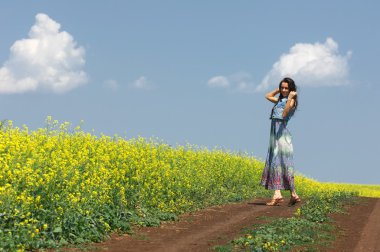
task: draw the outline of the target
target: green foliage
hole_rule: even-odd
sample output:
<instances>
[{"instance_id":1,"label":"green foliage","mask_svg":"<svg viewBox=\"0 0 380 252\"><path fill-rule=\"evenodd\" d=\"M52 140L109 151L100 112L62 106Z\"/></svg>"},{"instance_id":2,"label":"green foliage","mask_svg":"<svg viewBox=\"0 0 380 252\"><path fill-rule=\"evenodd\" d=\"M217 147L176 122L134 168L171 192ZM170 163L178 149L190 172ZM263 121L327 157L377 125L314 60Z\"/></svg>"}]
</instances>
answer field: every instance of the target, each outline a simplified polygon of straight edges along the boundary
<instances>
[{"instance_id":1,"label":"green foliage","mask_svg":"<svg viewBox=\"0 0 380 252\"><path fill-rule=\"evenodd\" d=\"M178 214L209 206L258 197L268 196L272 193L259 185L264 163L245 153L234 153L219 149L210 150L192 145L173 147L157 139L149 140L141 138L127 140L117 136L111 137L103 135L99 137L83 132L79 126L73 127L67 122L60 124L48 116L45 127L31 132L25 125L21 128L14 127L12 121L7 120L0 123L0 243L4 251L61 247L63 245L105 240L111 232L129 232L132 225L158 226L162 220L174 220ZM296 182L299 194L303 197L313 194L341 190L341 188L333 185L324 185L303 176L296 176Z\"/></svg>"},{"instance_id":2,"label":"green foliage","mask_svg":"<svg viewBox=\"0 0 380 252\"><path fill-rule=\"evenodd\" d=\"M273 221L268 224L263 225L248 231L246 235L233 241L234 246L228 247L232 250L237 251L285 251L301 246L310 249L317 245L332 239L331 232L332 228L328 223L328 214L342 211L342 204L353 200L353 193L326 193L320 194L312 195L301 208L297 209L295 216L288 218L280 218ZM220 247L216 249L220 250Z\"/></svg>"},{"instance_id":3,"label":"green foliage","mask_svg":"<svg viewBox=\"0 0 380 252\"><path fill-rule=\"evenodd\" d=\"M35 249L104 240L112 232L129 232L131 225L158 226L162 220L174 220L178 214L213 205L255 197L266 192L258 183L263 163L245 154L232 153L218 149L210 150L190 145L173 147L158 140L147 140L142 138L127 140L119 137L95 136L81 131L79 126L74 128L68 123L60 124L48 117L45 128L30 132L25 125L22 129L14 128L11 121L1 124L0 136L0 243L5 251L14 250Z\"/></svg>"}]
</instances>

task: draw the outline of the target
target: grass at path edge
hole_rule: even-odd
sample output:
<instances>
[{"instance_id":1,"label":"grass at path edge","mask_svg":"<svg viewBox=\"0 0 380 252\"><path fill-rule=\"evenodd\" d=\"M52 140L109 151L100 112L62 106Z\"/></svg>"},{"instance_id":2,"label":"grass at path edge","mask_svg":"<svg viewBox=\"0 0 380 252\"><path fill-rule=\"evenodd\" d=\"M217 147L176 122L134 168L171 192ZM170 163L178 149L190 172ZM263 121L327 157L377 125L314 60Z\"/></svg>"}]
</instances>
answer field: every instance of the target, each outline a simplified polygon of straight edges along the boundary
<instances>
[{"instance_id":1,"label":"grass at path edge","mask_svg":"<svg viewBox=\"0 0 380 252\"><path fill-rule=\"evenodd\" d=\"M329 193L314 195L307 200L295 213L293 217L289 218L279 218L269 223L265 224L245 230L243 236L232 241L227 245L213 247L217 252L245 251L287 251L301 246L303 251L316 251L318 246L328 246L334 238L333 234L334 228L328 215L332 213L344 213L343 206L353 204L357 195L350 193L335 193L329 194Z\"/></svg>"}]
</instances>

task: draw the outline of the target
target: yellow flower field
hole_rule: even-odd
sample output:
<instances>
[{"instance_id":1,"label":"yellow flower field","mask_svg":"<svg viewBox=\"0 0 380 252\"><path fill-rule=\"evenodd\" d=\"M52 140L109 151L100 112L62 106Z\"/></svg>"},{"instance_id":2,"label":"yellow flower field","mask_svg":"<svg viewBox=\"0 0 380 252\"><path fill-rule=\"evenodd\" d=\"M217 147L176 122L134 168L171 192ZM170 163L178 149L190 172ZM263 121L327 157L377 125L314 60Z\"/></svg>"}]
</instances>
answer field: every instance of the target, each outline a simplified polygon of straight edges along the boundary
<instances>
[{"instance_id":1,"label":"yellow flower field","mask_svg":"<svg viewBox=\"0 0 380 252\"><path fill-rule=\"evenodd\" d=\"M0 243L5 251L10 250L61 246L70 243L77 243L102 240L112 231L127 232L131 224L148 225L158 225L160 220L174 218L176 214L211 205L261 196L269 194L259 184L263 163L246 154L239 154L218 150L210 150L193 146L182 146L172 147L165 143L157 140L147 140L142 138L127 140L119 137L97 136L84 132L78 127L72 129L69 123L59 124L48 117L46 127L30 132L27 127L19 128L13 127L11 120L1 125L0 138ZM298 190L301 195L306 196L316 192L335 191L356 191L362 196L380 197L380 186L364 186L320 183L299 175L296 180Z\"/></svg>"}]
</instances>

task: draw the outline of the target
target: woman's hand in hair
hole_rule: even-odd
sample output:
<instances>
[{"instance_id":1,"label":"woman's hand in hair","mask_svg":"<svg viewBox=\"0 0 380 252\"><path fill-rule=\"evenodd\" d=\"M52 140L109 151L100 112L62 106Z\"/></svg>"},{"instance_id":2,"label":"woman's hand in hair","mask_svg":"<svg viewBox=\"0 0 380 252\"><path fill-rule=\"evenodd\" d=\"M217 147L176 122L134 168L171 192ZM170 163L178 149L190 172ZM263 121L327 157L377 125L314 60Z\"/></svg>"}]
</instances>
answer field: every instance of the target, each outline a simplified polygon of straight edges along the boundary
<instances>
[{"instance_id":1,"label":"woman's hand in hair","mask_svg":"<svg viewBox=\"0 0 380 252\"><path fill-rule=\"evenodd\" d=\"M291 91L288 96L288 99L291 99L297 96L297 92L293 91Z\"/></svg>"}]
</instances>

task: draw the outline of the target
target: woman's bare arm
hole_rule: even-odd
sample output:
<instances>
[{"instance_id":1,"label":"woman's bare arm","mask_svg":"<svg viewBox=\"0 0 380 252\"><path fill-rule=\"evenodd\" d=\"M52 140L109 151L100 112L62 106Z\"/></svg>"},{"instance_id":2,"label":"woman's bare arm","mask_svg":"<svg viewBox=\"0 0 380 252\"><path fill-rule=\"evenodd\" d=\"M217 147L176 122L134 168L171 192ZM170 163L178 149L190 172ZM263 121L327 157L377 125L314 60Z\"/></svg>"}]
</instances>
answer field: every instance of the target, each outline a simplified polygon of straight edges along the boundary
<instances>
[{"instance_id":1,"label":"woman's bare arm","mask_svg":"<svg viewBox=\"0 0 380 252\"><path fill-rule=\"evenodd\" d=\"M290 111L295 105L295 99L292 99L298 94L294 91L291 91L288 96L288 99L282 114L283 118L286 118Z\"/></svg>"},{"instance_id":2,"label":"woman's bare arm","mask_svg":"<svg viewBox=\"0 0 380 252\"><path fill-rule=\"evenodd\" d=\"M275 96L279 93L280 93L280 91L278 88L270 92L268 92L265 96L266 99L274 103L277 103L278 101L278 97Z\"/></svg>"}]
</instances>

